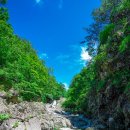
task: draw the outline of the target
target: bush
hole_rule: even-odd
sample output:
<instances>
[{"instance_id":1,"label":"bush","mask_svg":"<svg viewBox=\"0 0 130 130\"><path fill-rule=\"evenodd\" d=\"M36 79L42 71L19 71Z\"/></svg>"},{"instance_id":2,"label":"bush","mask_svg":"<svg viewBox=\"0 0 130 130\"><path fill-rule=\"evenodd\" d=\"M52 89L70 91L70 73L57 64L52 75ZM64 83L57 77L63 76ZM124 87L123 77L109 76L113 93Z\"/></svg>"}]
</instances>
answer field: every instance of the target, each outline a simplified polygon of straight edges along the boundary
<instances>
[{"instance_id":1,"label":"bush","mask_svg":"<svg viewBox=\"0 0 130 130\"><path fill-rule=\"evenodd\" d=\"M108 24L102 32L100 32L100 45L107 43L108 38L115 26L114 24L109 24L109 26Z\"/></svg>"},{"instance_id":2,"label":"bush","mask_svg":"<svg viewBox=\"0 0 130 130\"><path fill-rule=\"evenodd\" d=\"M8 114L0 114L0 121L8 120L10 117L10 115Z\"/></svg>"},{"instance_id":3,"label":"bush","mask_svg":"<svg viewBox=\"0 0 130 130\"><path fill-rule=\"evenodd\" d=\"M119 47L119 51L122 52L123 52L127 49L130 44L130 36L126 36L128 37L125 37Z\"/></svg>"},{"instance_id":4,"label":"bush","mask_svg":"<svg viewBox=\"0 0 130 130\"><path fill-rule=\"evenodd\" d=\"M119 13L123 11L123 10L130 9L130 0L123 0L123 1L116 9L117 12Z\"/></svg>"}]
</instances>

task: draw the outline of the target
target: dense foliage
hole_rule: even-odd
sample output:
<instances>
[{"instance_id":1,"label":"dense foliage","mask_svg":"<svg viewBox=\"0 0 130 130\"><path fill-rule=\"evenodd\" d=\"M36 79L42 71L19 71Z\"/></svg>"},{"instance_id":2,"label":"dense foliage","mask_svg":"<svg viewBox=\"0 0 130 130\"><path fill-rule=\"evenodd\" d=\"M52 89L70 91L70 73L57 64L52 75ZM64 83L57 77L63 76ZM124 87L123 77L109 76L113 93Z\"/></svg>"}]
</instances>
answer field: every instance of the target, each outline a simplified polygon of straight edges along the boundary
<instances>
[{"instance_id":1,"label":"dense foliage","mask_svg":"<svg viewBox=\"0 0 130 130\"><path fill-rule=\"evenodd\" d=\"M130 11L130 1L128 0L124 0L124 1L111 11L110 22L101 32L100 30L100 44L98 48L98 53L88 65L87 67L83 68L83 70L78 74L73 79L67 94L67 98L63 105L65 108L71 110L75 112L84 112L88 114L92 114L99 112L99 108L105 109L106 107L106 111L111 108L116 104L115 102L114 105L109 105L116 99L116 103L119 97L124 94L129 96L130 92L130 15L129 17ZM101 96L101 98L106 100L104 102L99 98ZM103 96L106 96L106 98L103 98ZM106 104L104 103L106 101Z\"/></svg>"},{"instance_id":2,"label":"dense foliage","mask_svg":"<svg viewBox=\"0 0 130 130\"><path fill-rule=\"evenodd\" d=\"M92 15L94 23L93 21L92 25L91 23L89 27L85 28L85 30L87 34L84 41L80 43L84 43L86 45L87 49L87 50L91 56L95 56L97 53L97 48L94 47L99 45L100 38L99 37L101 31L103 30L104 26L105 26L110 23L110 16L111 12L124 0L101 0L101 5L100 7L93 10Z\"/></svg>"},{"instance_id":3,"label":"dense foliage","mask_svg":"<svg viewBox=\"0 0 130 130\"><path fill-rule=\"evenodd\" d=\"M12 26L8 23L8 13L6 8L2 7L2 5L1 4L0 10L0 90L3 90L7 92L12 88L18 91L19 93L19 97L25 100L46 101L54 99L58 99L60 97L64 95L65 90L63 85L58 83L57 82L55 78L51 73L49 68L46 67L44 61L39 59L36 52L32 47L30 43L26 40L21 38L18 36L14 34ZM2 0L0 3L5 4L6 0Z\"/></svg>"}]
</instances>

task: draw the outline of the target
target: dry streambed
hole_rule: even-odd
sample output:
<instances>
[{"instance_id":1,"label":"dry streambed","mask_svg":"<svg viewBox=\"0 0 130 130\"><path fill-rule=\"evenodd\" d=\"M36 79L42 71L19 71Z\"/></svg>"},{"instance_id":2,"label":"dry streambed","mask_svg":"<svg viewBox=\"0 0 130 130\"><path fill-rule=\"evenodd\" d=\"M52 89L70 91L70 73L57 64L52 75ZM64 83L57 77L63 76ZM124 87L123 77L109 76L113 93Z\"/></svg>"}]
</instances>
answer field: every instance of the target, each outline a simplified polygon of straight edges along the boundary
<instances>
[{"instance_id":1,"label":"dry streambed","mask_svg":"<svg viewBox=\"0 0 130 130\"><path fill-rule=\"evenodd\" d=\"M43 103L39 102L23 102L16 104L7 104L5 99L4 99L0 97L0 114L4 114L5 117L5 114L8 118L0 121L0 130L62 130L85 129L89 127L91 122L82 115L74 115L63 111L60 105L61 102L59 101L57 105L54 107L51 106L51 104L47 104L43 105Z\"/></svg>"}]
</instances>

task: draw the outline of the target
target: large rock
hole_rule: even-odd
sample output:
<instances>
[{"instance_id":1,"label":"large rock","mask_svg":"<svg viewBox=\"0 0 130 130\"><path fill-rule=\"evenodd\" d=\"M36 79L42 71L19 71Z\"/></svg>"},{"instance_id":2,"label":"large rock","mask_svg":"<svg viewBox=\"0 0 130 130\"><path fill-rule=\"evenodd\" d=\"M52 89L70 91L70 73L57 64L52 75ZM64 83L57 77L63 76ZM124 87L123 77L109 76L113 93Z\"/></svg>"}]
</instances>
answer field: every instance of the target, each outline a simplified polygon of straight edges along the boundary
<instances>
[{"instance_id":1,"label":"large rock","mask_svg":"<svg viewBox=\"0 0 130 130\"><path fill-rule=\"evenodd\" d=\"M2 98L0 98L0 114L3 113L7 113L9 110L6 104L4 99Z\"/></svg>"},{"instance_id":2,"label":"large rock","mask_svg":"<svg viewBox=\"0 0 130 130\"><path fill-rule=\"evenodd\" d=\"M41 126L42 130L54 130L54 128L60 129L58 128L65 128L63 127L68 128L72 128L72 125L69 119L68 119L63 115L61 114L63 114L61 110L60 106L59 106L55 108L51 107L51 106L50 104L46 104L45 109L46 107L45 112L44 114L40 116Z\"/></svg>"},{"instance_id":3,"label":"large rock","mask_svg":"<svg viewBox=\"0 0 130 130\"><path fill-rule=\"evenodd\" d=\"M9 120L1 121L0 124L1 122L0 126L0 130L41 130L41 126L40 117L45 111L45 107L44 107L43 103L39 102L24 102L16 104L9 103L11 104L7 105L4 99L0 98L0 113L6 113L11 115L11 118Z\"/></svg>"},{"instance_id":4,"label":"large rock","mask_svg":"<svg viewBox=\"0 0 130 130\"><path fill-rule=\"evenodd\" d=\"M43 115L40 120L41 122L41 124L42 130L48 129L47 130L51 129L49 130L53 129L52 130L55 128L58 128L67 127L71 128L72 126L69 120L64 117L61 116L53 113L49 113L47 114L48 113L44 114Z\"/></svg>"},{"instance_id":5,"label":"large rock","mask_svg":"<svg viewBox=\"0 0 130 130\"><path fill-rule=\"evenodd\" d=\"M84 129L87 130L96 130L92 127L88 127L90 128Z\"/></svg>"},{"instance_id":6,"label":"large rock","mask_svg":"<svg viewBox=\"0 0 130 130\"><path fill-rule=\"evenodd\" d=\"M130 127L130 104L125 104L123 108L123 113L125 117L125 125L126 129L128 127Z\"/></svg>"},{"instance_id":7,"label":"large rock","mask_svg":"<svg viewBox=\"0 0 130 130\"><path fill-rule=\"evenodd\" d=\"M26 129L29 130L41 130L41 126L40 121L38 118L33 118L31 119L27 122L25 122Z\"/></svg>"},{"instance_id":8,"label":"large rock","mask_svg":"<svg viewBox=\"0 0 130 130\"><path fill-rule=\"evenodd\" d=\"M109 129L113 130L114 129L116 128L116 124L114 118L110 117L108 120Z\"/></svg>"},{"instance_id":9,"label":"large rock","mask_svg":"<svg viewBox=\"0 0 130 130\"><path fill-rule=\"evenodd\" d=\"M2 91L0 91L0 98L1 98L5 99L7 96L6 92Z\"/></svg>"},{"instance_id":10,"label":"large rock","mask_svg":"<svg viewBox=\"0 0 130 130\"><path fill-rule=\"evenodd\" d=\"M19 118L24 120L30 118L34 117L38 117L40 116L45 112L45 108L43 104L39 102L21 102L23 103L16 104L12 104L8 105L10 112L11 115L13 115L13 118Z\"/></svg>"},{"instance_id":11,"label":"large rock","mask_svg":"<svg viewBox=\"0 0 130 130\"><path fill-rule=\"evenodd\" d=\"M5 121L4 120L0 126L0 130L25 130L23 129L32 130L54 130L54 128L62 128L66 127L71 128L72 126L70 121L62 115L57 113L55 112L55 108L50 108L48 104L46 108L43 103L39 102L23 102L15 104L11 103L7 105L7 104L4 103L5 100L1 98L0 99L0 111L1 113L5 113L9 112L8 113L13 116L8 120ZM61 110L59 110L59 113L60 113Z\"/></svg>"},{"instance_id":12,"label":"large rock","mask_svg":"<svg viewBox=\"0 0 130 130\"><path fill-rule=\"evenodd\" d=\"M10 102L8 105L5 101L5 99L0 98L0 112L2 113L6 113L11 115L10 119L6 120L0 122L0 130L54 130L56 127L56 129L67 130L71 130L74 128L87 128L89 124L85 117L78 115L66 114L62 109L60 105L60 103L54 108L49 104L44 104L40 102L23 102L14 104L13 102Z\"/></svg>"},{"instance_id":13,"label":"large rock","mask_svg":"<svg viewBox=\"0 0 130 130\"><path fill-rule=\"evenodd\" d=\"M33 119L29 119L27 123L27 121L23 122L20 121L22 120L16 119L10 119L3 122L0 126L0 130L41 130L40 121L36 118L31 118Z\"/></svg>"}]
</instances>

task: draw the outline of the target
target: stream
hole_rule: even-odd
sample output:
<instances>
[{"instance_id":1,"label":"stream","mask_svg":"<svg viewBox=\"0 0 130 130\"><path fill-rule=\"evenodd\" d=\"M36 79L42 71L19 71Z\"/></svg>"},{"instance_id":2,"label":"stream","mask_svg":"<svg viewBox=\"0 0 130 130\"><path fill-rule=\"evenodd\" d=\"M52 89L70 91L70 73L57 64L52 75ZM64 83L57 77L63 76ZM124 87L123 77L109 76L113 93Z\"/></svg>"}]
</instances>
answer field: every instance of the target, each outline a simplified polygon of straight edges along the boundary
<instances>
[{"instance_id":1,"label":"stream","mask_svg":"<svg viewBox=\"0 0 130 130\"><path fill-rule=\"evenodd\" d=\"M83 130L91 126L91 121L87 119L84 115L80 114L73 114L69 112L65 112L62 108L61 105L61 101L60 103L56 103L58 104L54 106L49 104L46 104L46 110L47 110L49 114L54 115L56 117L61 116L59 117L63 117L63 119L65 118L70 121L71 125L71 128L62 128L59 130Z\"/></svg>"}]
</instances>

